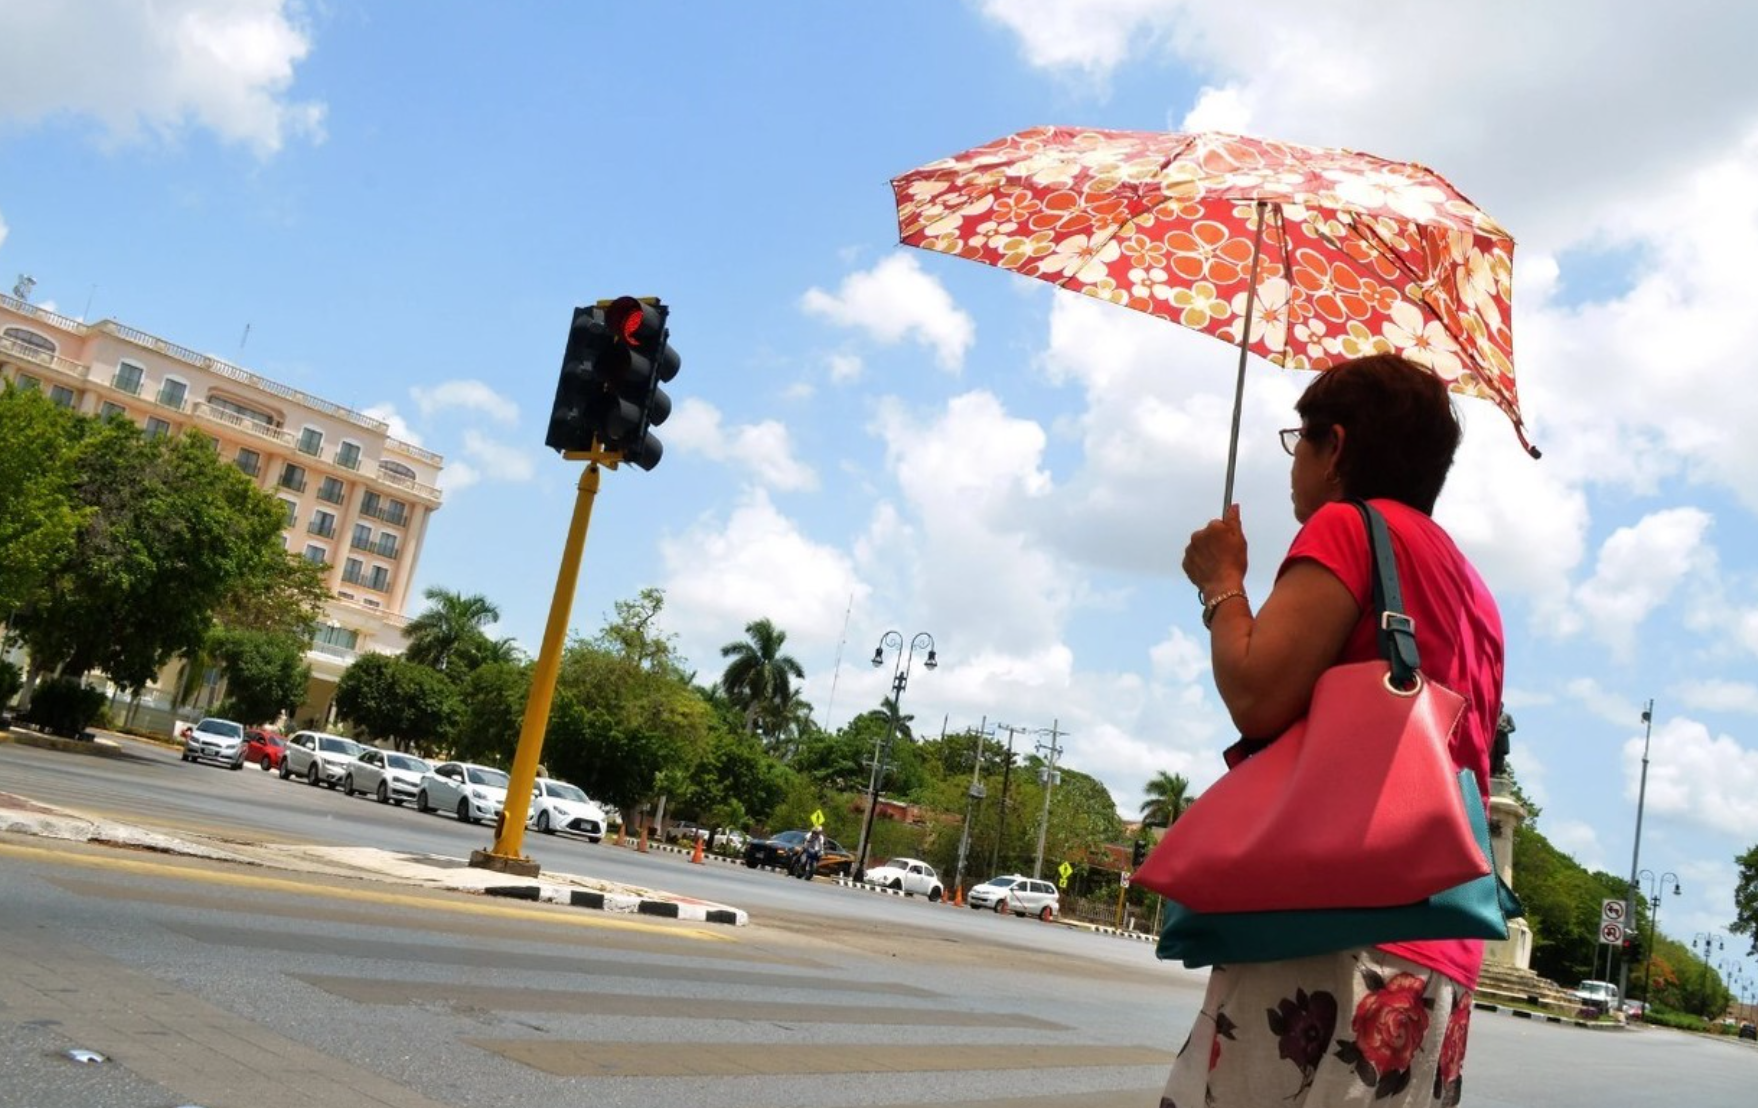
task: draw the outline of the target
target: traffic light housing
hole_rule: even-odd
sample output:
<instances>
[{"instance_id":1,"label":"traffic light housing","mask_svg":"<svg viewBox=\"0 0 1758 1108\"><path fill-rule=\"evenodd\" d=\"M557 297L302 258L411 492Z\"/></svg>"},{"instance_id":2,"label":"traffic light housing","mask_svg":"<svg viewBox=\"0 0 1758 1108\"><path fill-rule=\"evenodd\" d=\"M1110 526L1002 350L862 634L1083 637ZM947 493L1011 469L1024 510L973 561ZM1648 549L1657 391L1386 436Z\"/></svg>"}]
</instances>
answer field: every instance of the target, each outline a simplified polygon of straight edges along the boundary
<instances>
[{"instance_id":1,"label":"traffic light housing","mask_svg":"<svg viewBox=\"0 0 1758 1108\"><path fill-rule=\"evenodd\" d=\"M671 399L659 385L676 377L682 359L668 341L669 308L655 298L622 297L575 310L559 378L545 445L563 452L605 451L620 454L622 459L649 471L659 462L664 448L650 428L664 422L671 410Z\"/></svg>"},{"instance_id":2,"label":"traffic light housing","mask_svg":"<svg viewBox=\"0 0 1758 1108\"><path fill-rule=\"evenodd\" d=\"M1145 860L1147 851L1147 842L1143 839L1136 839L1133 845L1132 856L1132 868L1139 868Z\"/></svg>"},{"instance_id":3,"label":"traffic light housing","mask_svg":"<svg viewBox=\"0 0 1758 1108\"><path fill-rule=\"evenodd\" d=\"M651 470L661 460L663 449L660 440L651 433L651 427L664 423L671 411L671 399L659 385L674 379L681 365L681 357L669 343L669 308L657 300L621 297L604 308L611 341L603 360L603 378L608 400L600 430L605 445L644 470Z\"/></svg>"},{"instance_id":4,"label":"traffic light housing","mask_svg":"<svg viewBox=\"0 0 1758 1108\"><path fill-rule=\"evenodd\" d=\"M562 363L545 444L555 450L579 452L592 450L601 428L606 401L601 365L610 347L611 336L602 307L581 307L575 309Z\"/></svg>"}]
</instances>

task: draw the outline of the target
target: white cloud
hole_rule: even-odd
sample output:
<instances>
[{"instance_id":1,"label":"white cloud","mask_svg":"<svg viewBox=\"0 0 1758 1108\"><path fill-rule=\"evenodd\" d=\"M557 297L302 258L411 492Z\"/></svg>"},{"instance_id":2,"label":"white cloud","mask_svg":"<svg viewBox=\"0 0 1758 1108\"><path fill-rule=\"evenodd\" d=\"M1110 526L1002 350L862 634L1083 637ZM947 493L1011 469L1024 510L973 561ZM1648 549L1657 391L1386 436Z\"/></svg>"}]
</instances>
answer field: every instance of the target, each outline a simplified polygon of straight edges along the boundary
<instances>
[{"instance_id":1,"label":"white cloud","mask_svg":"<svg viewBox=\"0 0 1758 1108\"><path fill-rule=\"evenodd\" d=\"M1594 825L1575 819L1547 819L1542 819L1542 831L1551 844L1590 870L1603 870L1607 868L1605 847L1600 841L1598 831Z\"/></svg>"},{"instance_id":2,"label":"white cloud","mask_svg":"<svg viewBox=\"0 0 1758 1108\"><path fill-rule=\"evenodd\" d=\"M1758 769L1758 750L1750 749L1729 734L1712 736L1705 725L1686 718L1675 718L1657 726L1651 740L1646 799L1647 811L1748 841L1758 836ZM1623 754L1626 799L1633 803L1638 794L1643 738L1637 735L1625 741Z\"/></svg>"},{"instance_id":3,"label":"white cloud","mask_svg":"<svg viewBox=\"0 0 1758 1108\"><path fill-rule=\"evenodd\" d=\"M444 382L430 387L412 385L410 392L423 418L430 418L439 412L454 408L476 413L502 425L511 425L517 422L519 414L518 405L480 380L462 379Z\"/></svg>"},{"instance_id":4,"label":"white cloud","mask_svg":"<svg viewBox=\"0 0 1758 1108\"><path fill-rule=\"evenodd\" d=\"M1716 712L1729 712L1758 715L1758 686L1748 682L1720 680L1700 680L1683 683L1672 691L1688 708Z\"/></svg>"},{"instance_id":5,"label":"white cloud","mask_svg":"<svg viewBox=\"0 0 1758 1108\"><path fill-rule=\"evenodd\" d=\"M811 490L818 486L817 474L795 456L787 427L778 421L770 420L728 428L723 425L719 410L709 403L693 397L685 397L663 427L662 440L674 442L680 449L699 453L714 460L748 469L765 485L783 491Z\"/></svg>"},{"instance_id":6,"label":"white cloud","mask_svg":"<svg viewBox=\"0 0 1758 1108\"><path fill-rule=\"evenodd\" d=\"M912 256L894 252L878 262L872 269L848 275L835 295L813 287L804 294L801 304L808 313L823 316L840 325L857 328L882 345L891 345L910 338L933 349L941 367L956 372L962 366L964 354L974 340L974 325L969 315L958 307L939 280L923 271Z\"/></svg>"},{"instance_id":7,"label":"white cloud","mask_svg":"<svg viewBox=\"0 0 1758 1108\"><path fill-rule=\"evenodd\" d=\"M406 421L392 403L386 402L373 405L362 409L362 414L386 423L388 427L387 433L392 437L412 445L422 445L421 437Z\"/></svg>"},{"instance_id":8,"label":"white cloud","mask_svg":"<svg viewBox=\"0 0 1758 1108\"><path fill-rule=\"evenodd\" d=\"M485 478L514 482L529 481L535 474L535 460L528 451L491 439L475 430L465 430L463 452L475 465L475 471Z\"/></svg>"},{"instance_id":9,"label":"white cloud","mask_svg":"<svg viewBox=\"0 0 1758 1108\"><path fill-rule=\"evenodd\" d=\"M843 353L830 355L828 365L831 382L838 384L848 384L860 379L864 370L864 363L858 355ZM0 241L3 241L4 227L0 224Z\"/></svg>"},{"instance_id":10,"label":"white cloud","mask_svg":"<svg viewBox=\"0 0 1758 1108\"><path fill-rule=\"evenodd\" d=\"M112 142L134 142L148 132L169 139L191 126L205 128L226 141L249 145L260 157L274 154L292 137L321 141L324 104L290 96L296 68L312 51L311 34L293 0L84 0L76 4L0 4L0 115L31 124L69 113L97 119Z\"/></svg>"},{"instance_id":11,"label":"white cloud","mask_svg":"<svg viewBox=\"0 0 1758 1108\"><path fill-rule=\"evenodd\" d=\"M1628 656L1633 647L1635 631L1650 614L1669 599L1681 581L1693 572L1705 572L1713 563L1712 555L1701 542L1712 521L1708 514L1695 508L1673 508L1650 514L1633 527L1619 528L1601 546L1593 576L1576 589L1571 599L1551 606L1548 621L1563 635L1587 629L1618 656Z\"/></svg>"},{"instance_id":12,"label":"white cloud","mask_svg":"<svg viewBox=\"0 0 1758 1108\"><path fill-rule=\"evenodd\" d=\"M480 482L482 475L474 466L467 462L459 460L452 460L439 473L438 485L446 494L455 493Z\"/></svg>"},{"instance_id":13,"label":"white cloud","mask_svg":"<svg viewBox=\"0 0 1758 1108\"><path fill-rule=\"evenodd\" d=\"M1029 63L1047 69L1078 72L1099 84L1136 49L1162 36L1179 13L1180 5L1162 0L982 0L982 12L1019 35L1022 49Z\"/></svg>"}]
</instances>

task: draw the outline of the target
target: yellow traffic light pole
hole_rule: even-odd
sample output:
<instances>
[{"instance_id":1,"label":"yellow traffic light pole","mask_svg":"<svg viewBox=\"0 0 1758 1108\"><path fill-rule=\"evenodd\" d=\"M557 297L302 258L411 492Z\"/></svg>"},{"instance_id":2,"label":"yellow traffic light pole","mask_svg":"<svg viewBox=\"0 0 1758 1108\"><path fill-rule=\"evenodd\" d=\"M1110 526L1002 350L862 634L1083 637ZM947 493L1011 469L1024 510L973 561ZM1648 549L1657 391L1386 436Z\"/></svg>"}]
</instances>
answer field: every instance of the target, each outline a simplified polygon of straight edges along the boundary
<instances>
[{"instance_id":1,"label":"yellow traffic light pole","mask_svg":"<svg viewBox=\"0 0 1758 1108\"><path fill-rule=\"evenodd\" d=\"M595 450L563 453L565 460L585 460L589 463L581 477L550 610L527 701L503 811L497 824L495 841L491 849L472 851L470 866L534 877L539 871L538 864L522 855L522 842L554 692L593 504L600 484L600 466L615 469L622 457L619 453Z\"/></svg>"}]
</instances>

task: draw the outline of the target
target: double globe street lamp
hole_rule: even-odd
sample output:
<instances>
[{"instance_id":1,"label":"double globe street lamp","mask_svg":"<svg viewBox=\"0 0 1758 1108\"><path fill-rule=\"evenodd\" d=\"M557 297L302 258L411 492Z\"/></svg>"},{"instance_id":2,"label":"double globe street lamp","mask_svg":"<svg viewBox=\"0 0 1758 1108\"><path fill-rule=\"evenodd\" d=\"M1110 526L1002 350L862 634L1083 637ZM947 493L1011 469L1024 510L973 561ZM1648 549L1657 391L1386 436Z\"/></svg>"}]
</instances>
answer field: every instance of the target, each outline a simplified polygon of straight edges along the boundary
<instances>
[{"instance_id":1,"label":"double globe street lamp","mask_svg":"<svg viewBox=\"0 0 1758 1108\"><path fill-rule=\"evenodd\" d=\"M914 656L918 650L926 650L924 667L932 671L938 664L934 639L928 632L919 632L909 641L907 651L902 635L896 630L885 632L874 652L872 663L875 668L882 667L887 647L896 651L891 701L891 719L887 737L876 749L854 876L856 880L864 880L878 793L886 760L896 739L901 717L901 697L907 686Z\"/></svg>"},{"instance_id":2,"label":"double globe street lamp","mask_svg":"<svg viewBox=\"0 0 1758 1108\"><path fill-rule=\"evenodd\" d=\"M1669 871L1657 877L1651 870L1641 869L1637 877L1648 879L1648 899L1650 907L1649 941L1646 945L1643 981L1643 1003L1645 1008L1651 1004L1651 977L1654 947L1658 937L1658 918L1666 885L1671 884L1673 896L1681 895L1682 889L1677 875Z\"/></svg>"}]
</instances>

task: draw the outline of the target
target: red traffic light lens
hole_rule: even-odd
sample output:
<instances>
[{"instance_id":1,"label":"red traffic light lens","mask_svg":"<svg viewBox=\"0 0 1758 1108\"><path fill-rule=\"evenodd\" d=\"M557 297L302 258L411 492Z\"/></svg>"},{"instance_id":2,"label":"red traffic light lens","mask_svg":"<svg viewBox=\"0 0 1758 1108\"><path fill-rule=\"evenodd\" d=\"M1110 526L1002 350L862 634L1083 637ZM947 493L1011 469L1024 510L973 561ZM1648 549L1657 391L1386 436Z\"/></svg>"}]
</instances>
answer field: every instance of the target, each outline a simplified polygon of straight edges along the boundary
<instances>
[{"instance_id":1,"label":"red traffic light lens","mask_svg":"<svg viewBox=\"0 0 1758 1108\"><path fill-rule=\"evenodd\" d=\"M644 317L643 306L640 301L632 297L621 297L612 303L607 312L608 321L614 334L623 342L630 346L640 346L637 337L642 326Z\"/></svg>"}]
</instances>

